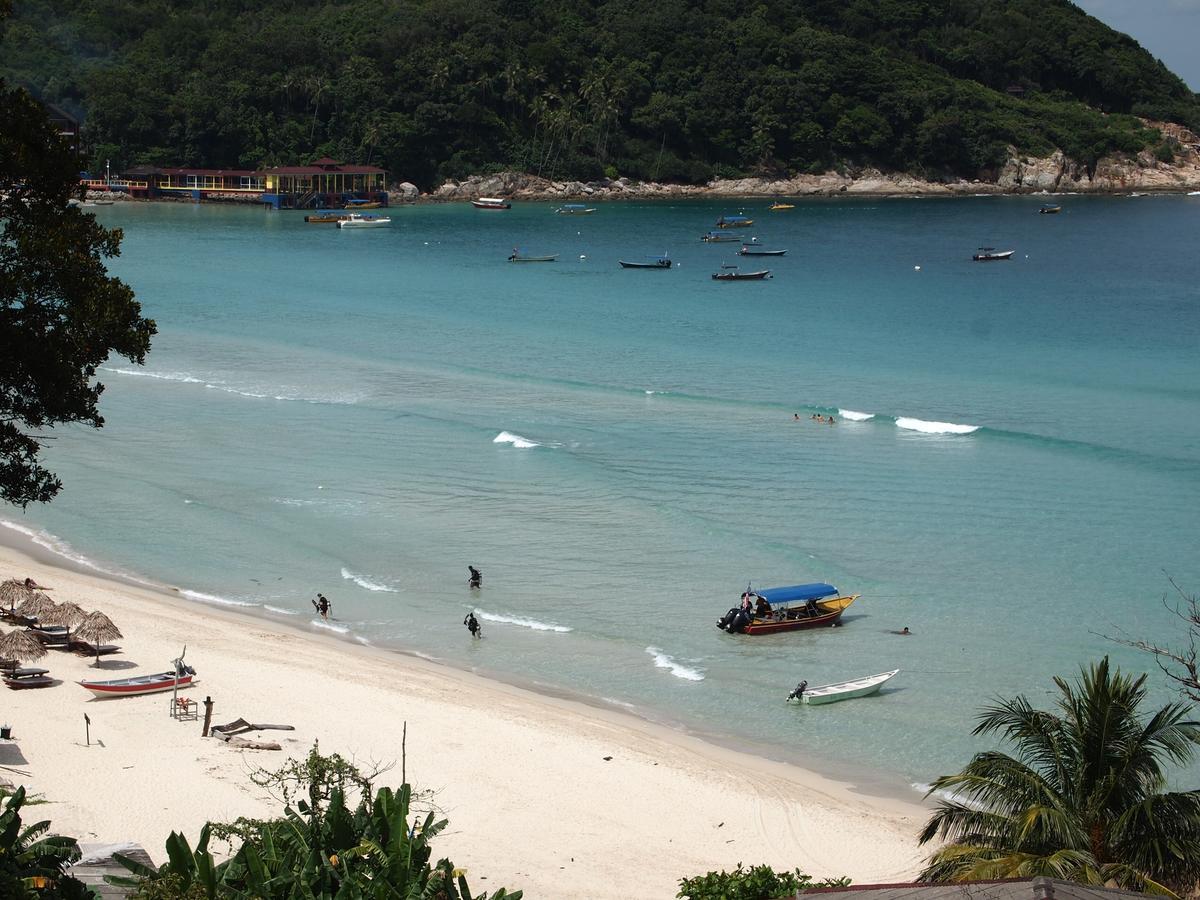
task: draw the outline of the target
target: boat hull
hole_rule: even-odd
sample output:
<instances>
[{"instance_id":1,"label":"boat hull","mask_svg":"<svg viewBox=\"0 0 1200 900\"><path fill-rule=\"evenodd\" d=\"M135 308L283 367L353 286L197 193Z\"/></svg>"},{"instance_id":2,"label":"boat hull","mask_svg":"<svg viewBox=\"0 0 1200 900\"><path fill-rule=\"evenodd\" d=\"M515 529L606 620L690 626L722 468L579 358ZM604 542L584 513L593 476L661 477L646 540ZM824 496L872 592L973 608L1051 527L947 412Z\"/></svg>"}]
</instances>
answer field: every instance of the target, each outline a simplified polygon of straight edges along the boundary
<instances>
[{"instance_id":1,"label":"boat hull","mask_svg":"<svg viewBox=\"0 0 1200 900\"><path fill-rule=\"evenodd\" d=\"M670 260L664 263L650 262L645 263L639 262L630 262L619 260L620 267L628 269L670 269L671 265Z\"/></svg>"},{"instance_id":2,"label":"boat hull","mask_svg":"<svg viewBox=\"0 0 1200 900\"><path fill-rule=\"evenodd\" d=\"M770 277L770 270L763 270L763 271L748 273L714 273L711 279L719 281L738 281L761 280Z\"/></svg>"},{"instance_id":3,"label":"boat hull","mask_svg":"<svg viewBox=\"0 0 1200 900\"><path fill-rule=\"evenodd\" d=\"M886 682L899 673L899 669L887 673L883 673L858 680L816 687L801 695L801 702L807 705L820 705L867 696L877 693Z\"/></svg>"},{"instance_id":4,"label":"boat hull","mask_svg":"<svg viewBox=\"0 0 1200 900\"><path fill-rule=\"evenodd\" d=\"M787 250L761 250L748 247L744 247L738 251L738 255L745 256L784 256Z\"/></svg>"},{"instance_id":5,"label":"boat hull","mask_svg":"<svg viewBox=\"0 0 1200 900\"><path fill-rule=\"evenodd\" d=\"M98 698L107 698L157 693L190 686L196 680L194 674L186 674L177 678L173 673L162 673L158 675L108 681L82 681L78 683Z\"/></svg>"},{"instance_id":6,"label":"boat hull","mask_svg":"<svg viewBox=\"0 0 1200 900\"><path fill-rule=\"evenodd\" d=\"M844 613L859 596L851 595L818 601L816 605L817 615L808 615L806 606L799 606L782 610L782 617L772 616L756 616L738 633L749 635L763 635L825 627L836 625Z\"/></svg>"},{"instance_id":7,"label":"boat hull","mask_svg":"<svg viewBox=\"0 0 1200 900\"><path fill-rule=\"evenodd\" d=\"M1015 251L1006 251L997 253L981 253L973 255L973 261L998 261L1007 260L1011 258Z\"/></svg>"},{"instance_id":8,"label":"boat hull","mask_svg":"<svg viewBox=\"0 0 1200 900\"><path fill-rule=\"evenodd\" d=\"M509 262L519 263L542 262L553 262L558 260L557 255L550 255L552 256L534 257L526 257L510 256L508 259Z\"/></svg>"},{"instance_id":9,"label":"boat hull","mask_svg":"<svg viewBox=\"0 0 1200 900\"><path fill-rule=\"evenodd\" d=\"M490 198L482 198L470 201L476 209L495 210L506 210L511 208L511 203L500 199Z\"/></svg>"}]
</instances>

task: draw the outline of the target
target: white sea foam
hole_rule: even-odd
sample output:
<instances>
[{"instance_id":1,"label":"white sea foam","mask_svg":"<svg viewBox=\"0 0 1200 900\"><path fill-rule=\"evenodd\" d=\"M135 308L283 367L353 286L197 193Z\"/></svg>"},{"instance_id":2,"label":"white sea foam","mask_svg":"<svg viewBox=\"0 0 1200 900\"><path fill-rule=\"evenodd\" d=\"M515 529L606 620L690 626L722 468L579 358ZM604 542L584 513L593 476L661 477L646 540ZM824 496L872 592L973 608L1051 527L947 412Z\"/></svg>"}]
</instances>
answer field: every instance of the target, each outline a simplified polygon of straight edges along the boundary
<instances>
[{"instance_id":1,"label":"white sea foam","mask_svg":"<svg viewBox=\"0 0 1200 900\"><path fill-rule=\"evenodd\" d=\"M502 444L507 443L518 449L528 449L540 446L540 444L518 435L505 431L503 431L493 439L493 443Z\"/></svg>"},{"instance_id":2,"label":"white sea foam","mask_svg":"<svg viewBox=\"0 0 1200 900\"><path fill-rule=\"evenodd\" d=\"M360 635L354 635L354 639L359 643L363 645L369 646L371 645L371 641L364 637Z\"/></svg>"},{"instance_id":3,"label":"white sea foam","mask_svg":"<svg viewBox=\"0 0 1200 900\"><path fill-rule=\"evenodd\" d=\"M663 652L659 647L648 646L645 651L652 656L656 667L669 670L670 674L681 679L692 681L703 681L705 676L701 672L677 662L673 657Z\"/></svg>"},{"instance_id":4,"label":"white sea foam","mask_svg":"<svg viewBox=\"0 0 1200 900\"><path fill-rule=\"evenodd\" d=\"M962 435L971 434L978 430L981 426L942 422L927 421L909 417L897 417L896 422L897 427L929 434L957 434Z\"/></svg>"},{"instance_id":5,"label":"white sea foam","mask_svg":"<svg viewBox=\"0 0 1200 900\"><path fill-rule=\"evenodd\" d=\"M351 633L348 626L335 625L318 619L312 619L311 624L315 627L325 629L335 633L345 635Z\"/></svg>"},{"instance_id":6,"label":"white sea foam","mask_svg":"<svg viewBox=\"0 0 1200 900\"><path fill-rule=\"evenodd\" d=\"M352 572L343 566L340 573L343 578L352 582L367 590L374 592L379 592L400 593L397 589L370 580L363 576Z\"/></svg>"},{"instance_id":7,"label":"white sea foam","mask_svg":"<svg viewBox=\"0 0 1200 900\"><path fill-rule=\"evenodd\" d=\"M239 607L251 607L259 605L255 602L236 600L193 590L181 589L179 593L183 596L196 601L221 605Z\"/></svg>"},{"instance_id":8,"label":"white sea foam","mask_svg":"<svg viewBox=\"0 0 1200 900\"><path fill-rule=\"evenodd\" d=\"M944 790L933 790L932 785L925 783L914 783L910 786L923 796L927 795L936 800L954 802L977 811L982 811L986 809L986 805L970 798L959 792Z\"/></svg>"},{"instance_id":9,"label":"white sea foam","mask_svg":"<svg viewBox=\"0 0 1200 900\"><path fill-rule=\"evenodd\" d=\"M514 625L531 629L537 631L547 631L559 633L570 633L574 628L552 623L546 623L525 617L492 613L476 610L478 618L491 622Z\"/></svg>"},{"instance_id":10,"label":"white sea foam","mask_svg":"<svg viewBox=\"0 0 1200 900\"><path fill-rule=\"evenodd\" d=\"M847 421L854 421L856 422L867 421L875 417L875 413L868 413L845 409L839 409L838 411L841 418Z\"/></svg>"},{"instance_id":11,"label":"white sea foam","mask_svg":"<svg viewBox=\"0 0 1200 900\"><path fill-rule=\"evenodd\" d=\"M352 394L321 397L282 394L247 390L233 387L222 381L207 381L185 372L153 372L125 367L100 367L105 371L122 375L142 377L188 384L200 384L205 388L251 399L263 400L267 399L285 402L302 402L312 404L351 405L358 403L361 398Z\"/></svg>"},{"instance_id":12,"label":"white sea foam","mask_svg":"<svg viewBox=\"0 0 1200 900\"><path fill-rule=\"evenodd\" d=\"M174 381L183 383L202 384L204 380L182 372L154 372L138 369L128 368L100 367L105 371L123 375L142 377L161 380Z\"/></svg>"},{"instance_id":13,"label":"white sea foam","mask_svg":"<svg viewBox=\"0 0 1200 900\"><path fill-rule=\"evenodd\" d=\"M291 616L298 615L298 611L281 608L268 604L264 604L263 608L268 611L278 614Z\"/></svg>"}]
</instances>

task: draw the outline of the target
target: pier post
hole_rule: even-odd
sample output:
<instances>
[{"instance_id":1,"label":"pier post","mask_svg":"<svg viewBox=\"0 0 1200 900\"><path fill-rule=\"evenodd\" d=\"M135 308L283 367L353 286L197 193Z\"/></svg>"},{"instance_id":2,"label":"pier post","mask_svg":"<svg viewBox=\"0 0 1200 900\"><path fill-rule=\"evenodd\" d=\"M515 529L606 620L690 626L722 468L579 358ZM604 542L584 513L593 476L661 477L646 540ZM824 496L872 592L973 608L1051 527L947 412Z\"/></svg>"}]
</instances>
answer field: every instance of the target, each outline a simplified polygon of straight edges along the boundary
<instances>
[{"instance_id":1,"label":"pier post","mask_svg":"<svg viewBox=\"0 0 1200 900\"><path fill-rule=\"evenodd\" d=\"M204 702L205 712L202 733L202 737L209 737L209 732L213 708L213 701L210 696L206 696Z\"/></svg>"}]
</instances>

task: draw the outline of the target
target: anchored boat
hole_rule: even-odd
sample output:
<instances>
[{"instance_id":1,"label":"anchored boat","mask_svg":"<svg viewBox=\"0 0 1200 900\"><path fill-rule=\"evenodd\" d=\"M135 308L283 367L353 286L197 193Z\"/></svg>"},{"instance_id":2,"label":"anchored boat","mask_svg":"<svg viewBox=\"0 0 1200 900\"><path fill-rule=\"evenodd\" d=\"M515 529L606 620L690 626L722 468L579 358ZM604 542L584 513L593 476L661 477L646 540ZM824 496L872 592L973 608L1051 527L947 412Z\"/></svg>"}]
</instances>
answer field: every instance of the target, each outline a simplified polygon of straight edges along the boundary
<instances>
[{"instance_id":1,"label":"anchored boat","mask_svg":"<svg viewBox=\"0 0 1200 900\"><path fill-rule=\"evenodd\" d=\"M759 270L761 271L750 272L726 271L712 274L712 280L723 281L762 280L771 277L770 270Z\"/></svg>"},{"instance_id":2,"label":"anchored boat","mask_svg":"<svg viewBox=\"0 0 1200 900\"><path fill-rule=\"evenodd\" d=\"M583 204L564 204L563 206L556 209L555 212L561 215L578 215L591 214L595 212L597 208L592 208L588 207Z\"/></svg>"},{"instance_id":3,"label":"anchored boat","mask_svg":"<svg viewBox=\"0 0 1200 900\"><path fill-rule=\"evenodd\" d=\"M718 228L733 228L748 227L754 224L752 219L743 215L734 215L726 216L722 215L715 223Z\"/></svg>"},{"instance_id":4,"label":"anchored boat","mask_svg":"<svg viewBox=\"0 0 1200 900\"><path fill-rule=\"evenodd\" d=\"M740 235L729 234L719 231L709 231L699 239L703 242L741 242L742 239Z\"/></svg>"},{"instance_id":5,"label":"anchored boat","mask_svg":"<svg viewBox=\"0 0 1200 900\"><path fill-rule=\"evenodd\" d=\"M553 262L557 260L558 254L541 256L524 256L515 251L508 258L508 262Z\"/></svg>"},{"instance_id":6,"label":"anchored boat","mask_svg":"<svg viewBox=\"0 0 1200 900\"><path fill-rule=\"evenodd\" d=\"M351 213L340 219L335 223L339 229L349 228L376 227L389 226L391 223L391 218L386 216L365 216L355 213Z\"/></svg>"},{"instance_id":7,"label":"anchored boat","mask_svg":"<svg viewBox=\"0 0 1200 900\"><path fill-rule=\"evenodd\" d=\"M476 209L503 210L511 209L511 203L503 198L489 198L481 197L470 201Z\"/></svg>"},{"instance_id":8,"label":"anchored boat","mask_svg":"<svg viewBox=\"0 0 1200 900\"><path fill-rule=\"evenodd\" d=\"M824 704L871 695L879 691L883 684L899 673L899 669L856 679L809 688L803 683L789 695L788 700L797 699L802 703L812 705Z\"/></svg>"},{"instance_id":9,"label":"anchored boat","mask_svg":"<svg viewBox=\"0 0 1200 900\"><path fill-rule=\"evenodd\" d=\"M992 261L1007 260L1014 254L1015 250L999 251L992 247L982 247L971 257L975 261Z\"/></svg>"},{"instance_id":10,"label":"anchored boat","mask_svg":"<svg viewBox=\"0 0 1200 900\"><path fill-rule=\"evenodd\" d=\"M673 266L670 258L666 256L659 257L648 257L643 261L631 261L619 260L619 263L622 268L633 269L669 269Z\"/></svg>"},{"instance_id":11,"label":"anchored boat","mask_svg":"<svg viewBox=\"0 0 1200 900\"><path fill-rule=\"evenodd\" d=\"M767 249L763 247L751 244L742 246L737 255L748 256L783 256L787 253L787 249Z\"/></svg>"},{"instance_id":12,"label":"anchored boat","mask_svg":"<svg viewBox=\"0 0 1200 900\"><path fill-rule=\"evenodd\" d=\"M749 589L742 595L741 606L731 608L717 623L717 627L732 633L765 634L834 625L859 595L841 595L837 588L827 583L813 583L753 591Z\"/></svg>"}]
</instances>

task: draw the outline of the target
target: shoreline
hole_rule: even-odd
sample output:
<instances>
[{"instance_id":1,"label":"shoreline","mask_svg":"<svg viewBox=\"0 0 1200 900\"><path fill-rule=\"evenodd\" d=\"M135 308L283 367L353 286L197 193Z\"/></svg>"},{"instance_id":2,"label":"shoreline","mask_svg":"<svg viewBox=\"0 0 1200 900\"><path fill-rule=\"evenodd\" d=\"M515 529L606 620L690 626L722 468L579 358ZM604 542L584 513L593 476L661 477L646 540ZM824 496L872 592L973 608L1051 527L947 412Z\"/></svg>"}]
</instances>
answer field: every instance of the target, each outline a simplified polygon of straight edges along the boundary
<instances>
[{"instance_id":1,"label":"shoreline","mask_svg":"<svg viewBox=\"0 0 1200 900\"><path fill-rule=\"evenodd\" d=\"M81 553L77 559L41 542L42 532L0 518L0 564L7 548L45 566L155 594L196 612L211 612L243 624L275 626L283 630L353 652L368 649L528 693L542 698L570 703L603 714L610 714L701 742L718 750L751 756L775 764L795 767L825 779L852 786L851 790L869 798L902 803L922 803L921 789L897 772L848 763L813 767L788 758L781 748L733 734L716 732L667 716L661 710L614 701L507 672L460 664L453 660L435 657L414 649L366 642L353 634L314 630L298 623L304 616L293 617L275 613L267 606L243 606L185 596L185 588L105 568Z\"/></svg>"},{"instance_id":2,"label":"shoreline","mask_svg":"<svg viewBox=\"0 0 1200 900\"><path fill-rule=\"evenodd\" d=\"M877 796L865 786L730 748L626 712L536 690L399 651L313 633L304 626L184 599L175 589L98 571L58 555L16 528L0 531L0 562L9 578L30 576L52 587L51 596L107 611L126 634L124 653L104 659L109 677L160 670L185 642L200 679L194 699L215 698L214 723L238 717L296 725L295 733L265 732L285 745L285 754L237 750L199 738L199 723L177 723L165 715L165 694L94 702L68 681L97 673L86 659L53 650L40 664L65 683L39 691L8 691L5 718L13 725L17 751L0 757L32 777L9 777L47 798L53 829L88 842L138 840L157 861L171 829L193 837L205 821L271 814L278 809L245 777L252 766L279 767L286 755L303 755L313 741L359 761L398 762L401 722L409 724L407 765L416 787L433 789L451 824L435 851L454 860L480 889L525 888L529 897L670 897L679 878L744 863L801 868L816 877L848 875L857 882L906 880L916 874L923 856L914 838L928 811L914 798ZM93 746L85 748L78 720L85 711L93 717ZM122 774L129 768L144 773L133 785ZM858 847L876 847L868 862Z\"/></svg>"}]
</instances>

